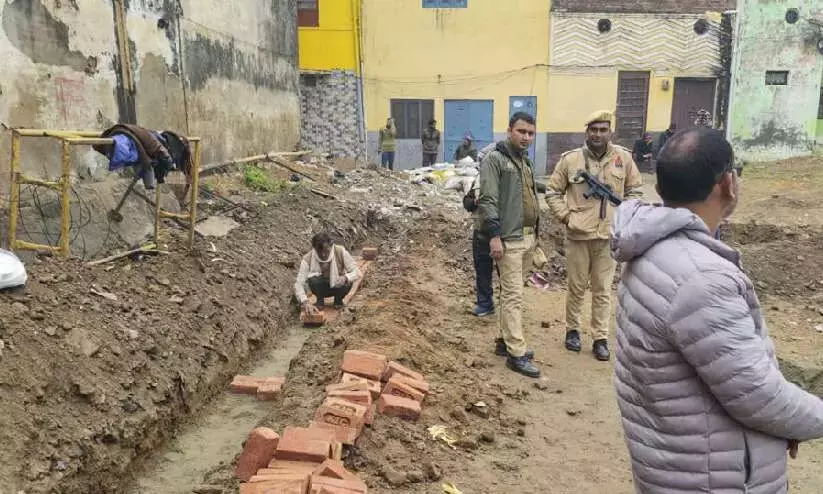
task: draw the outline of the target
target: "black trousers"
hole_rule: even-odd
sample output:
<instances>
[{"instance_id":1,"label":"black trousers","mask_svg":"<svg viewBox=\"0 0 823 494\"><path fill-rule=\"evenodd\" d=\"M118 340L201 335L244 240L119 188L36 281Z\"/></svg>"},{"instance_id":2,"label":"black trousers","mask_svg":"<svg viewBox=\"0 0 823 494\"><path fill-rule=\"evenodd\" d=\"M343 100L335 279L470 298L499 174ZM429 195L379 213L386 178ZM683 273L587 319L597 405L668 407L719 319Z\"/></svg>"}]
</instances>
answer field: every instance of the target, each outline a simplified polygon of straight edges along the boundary
<instances>
[{"instance_id":1,"label":"black trousers","mask_svg":"<svg viewBox=\"0 0 823 494\"><path fill-rule=\"evenodd\" d=\"M343 300L347 294L351 291L352 285L349 283L339 287L331 287L328 277L316 276L306 280L312 293L317 297L318 305L323 305L325 297L334 297L334 303L339 305L343 303Z\"/></svg>"}]
</instances>

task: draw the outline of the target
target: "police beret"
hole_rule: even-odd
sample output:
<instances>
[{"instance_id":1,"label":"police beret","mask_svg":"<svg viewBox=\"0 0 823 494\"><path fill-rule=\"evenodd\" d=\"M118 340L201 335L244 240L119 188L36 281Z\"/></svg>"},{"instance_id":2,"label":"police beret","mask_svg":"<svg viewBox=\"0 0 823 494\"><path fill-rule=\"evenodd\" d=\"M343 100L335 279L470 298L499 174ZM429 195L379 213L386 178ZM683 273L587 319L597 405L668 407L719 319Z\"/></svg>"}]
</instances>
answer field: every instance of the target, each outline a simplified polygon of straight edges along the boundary
<instances>
[{"instance_id":1,"label":"police beret","mask_svg":"<svg viewBox=\"0 0 823 494\"><path fill-rule=\"evenodd\" d=\"M586 121L586 127L594 123L601 122L605 122L612 123L613 116L612 112L605 110L601 110L595 112L590 115Z\"/></svg>"}]
</instances>

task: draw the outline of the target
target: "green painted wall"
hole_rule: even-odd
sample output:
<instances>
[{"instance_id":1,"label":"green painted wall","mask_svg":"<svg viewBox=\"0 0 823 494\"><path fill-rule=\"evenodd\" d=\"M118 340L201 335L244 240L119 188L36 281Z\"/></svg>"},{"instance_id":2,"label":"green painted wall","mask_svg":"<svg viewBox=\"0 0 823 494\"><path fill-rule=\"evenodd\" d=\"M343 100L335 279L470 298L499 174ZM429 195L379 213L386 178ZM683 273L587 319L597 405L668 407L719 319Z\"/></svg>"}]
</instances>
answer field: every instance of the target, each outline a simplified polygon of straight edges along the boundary
<instances>
[{"instance_id":1,"label":"green painted wall","mask_svg":"<svg viewBox=\"0 0 823 494\"><path fill-rule=\"evenodd\" d=\"M820 29L802 19L795 24L788 24L785 19L787 8L799 8L802 17L817 17L820 13L820 0L740 0L738 7L739 22L735 42L728 133L738 155L745 161L764 161L811 154L820 131L817 115L823 69L823 56L816 49L816 40L821 36ZM789 71L788 85L766 85L766 71Z\"/></svg>"}]
</instances>

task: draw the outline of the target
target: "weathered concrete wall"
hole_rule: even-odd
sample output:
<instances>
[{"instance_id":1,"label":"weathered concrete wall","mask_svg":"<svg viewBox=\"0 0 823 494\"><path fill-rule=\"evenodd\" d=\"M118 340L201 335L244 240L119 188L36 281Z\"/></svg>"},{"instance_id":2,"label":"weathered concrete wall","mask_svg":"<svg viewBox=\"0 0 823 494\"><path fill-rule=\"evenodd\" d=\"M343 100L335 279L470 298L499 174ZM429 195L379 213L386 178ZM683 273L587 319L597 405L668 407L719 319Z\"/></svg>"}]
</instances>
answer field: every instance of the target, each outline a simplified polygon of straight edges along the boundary
<instances>
[{"instance_id":1,"label":"weathered concrete wall","mask_svg":"<svg viewBox=\"0 0 823 494\"><path fill-rule=\"evenodd\" d=\"M301 147L362 160L365 159L364 126L361 110L360 79L356 72L336 70L322 73L313 72L301 75Z\"/></svg>"},{"instance_id":2,"label":"weathered concrete wall","mask_svg":"<svg viewBox=\"0 0 823 494\"><path fill-rule=\"evenodd\" d=\"M818 106L823 68L823 55L817 51L816 44L823 34L819 28L808 22L806 18L823 18L823 4L818 0L741 0L739 7L739 27L734 48L728 134L740 158L746 161L764 161L811 154L815 146ZM766 71L789 71L788 85L767 85L765 79ZM796 24L789 24L785 19L787 8L799 8L802 17Z\"/></svg>"},{"instance_id":3,"label":"weathered concrete wall","mask_svg":"<svg viewBox=\"0 0 823 494\"><path fill-rule=\"evenodd\" d=\"M3 0L0 9L0 122L8 127L102 130L119 121L132 121L150 128L175 130L203 138L203 164L279 150L294 150L299 142L300 109L298 85L296 7L295 0L246 0L239 2L211 0ZM59 174L60 146L56 141L27 138L22 145L22 167L25 174L52 179ZM86 253L111 238L111 227L94 219L72 224L73 251ZM100 180L109 176L105 159L89 147L73 149L73 172L75 181ZM134 91L127 91L121 77L116 8L119 3L125 7L125 28ZM105 180L92 190L78 183L74 190L91 194L80 201L100 203L99 197L110 196L115 200L120 188L118 181ZM3 132L0 138L0 197L5 198L9 184L9 132ZM152 221L149 212L134 208L135 215L142 215L139 225L114 233L128 243ZM26 205L33 199L27 186L23 193L23 215L32 223L51 220L51 216ZM44 241L41 235L31 231L25 240Z\"/></svg>"},{"instance_id":4,"label":"weathered concrete wall","mask_svg":"<svg viewBox=\"0 0 823 494\"><path fill-rule=\"evenodd\" d=\"M240 3L217 0L184 0L180 2L169 0L127 0L126 25L135 88L132 107L119 96L118 53L113 0L16 0L0 2L0 59L4 64L0 76L0 122L10 127L31 127L69 129L102 129L135 113L137 123L148 127L175 129L202 137L205 163L273 150L291 150L298 144L300 112L298 90L296 6L294 0L246 0ZM24 148L24 168L35 175L54 175L58 162L54 145L25 143ZM88 149L75 152L77 177L100 176L105 163ZM0 147L3 170L7 170L8 139L5 135Z\"/></svg>"}]
</instances>

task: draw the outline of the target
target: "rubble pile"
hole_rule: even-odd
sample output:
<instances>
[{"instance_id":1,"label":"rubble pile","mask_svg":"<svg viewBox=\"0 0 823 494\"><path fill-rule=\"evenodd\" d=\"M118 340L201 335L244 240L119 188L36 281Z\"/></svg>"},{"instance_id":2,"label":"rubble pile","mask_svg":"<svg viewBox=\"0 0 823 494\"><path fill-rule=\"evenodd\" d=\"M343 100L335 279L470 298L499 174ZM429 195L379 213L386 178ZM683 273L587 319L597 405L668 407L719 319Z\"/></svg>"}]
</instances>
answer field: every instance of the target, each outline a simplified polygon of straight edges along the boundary
<instances>
[{"instance_id":1,"label":"rubble pile","mask_svg":"<svg viewBox=\"0 0 823 494\"><path fill-rule=\"evenodd\" d=\"M366 426L371 425L376 413L408 420L417 420L429 386L423 375L381 355L360 350L346 350L342 358L340 382L325 387L325 398L307 427L286 427L281 437L271 428L259 427L251 431L236 465L235 474L241 481L239 494L299 493L304 494L366 494L367 486L357 475L347 470L341 462L344 445L351 446L355 444ZM258 396L262 385L275 378L257 379L246 376L236 376L231 387L238 392L251 393L252 386L256 383Z\"/></svg>"}]
</instances>

